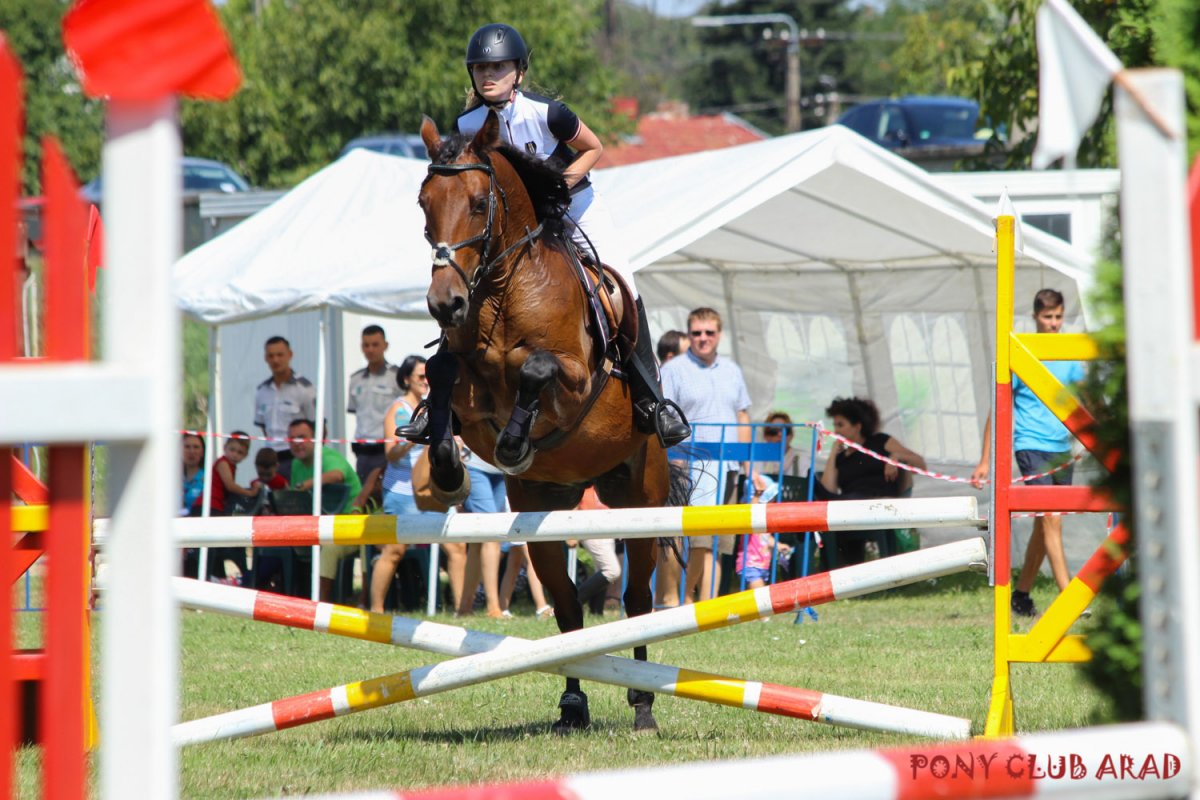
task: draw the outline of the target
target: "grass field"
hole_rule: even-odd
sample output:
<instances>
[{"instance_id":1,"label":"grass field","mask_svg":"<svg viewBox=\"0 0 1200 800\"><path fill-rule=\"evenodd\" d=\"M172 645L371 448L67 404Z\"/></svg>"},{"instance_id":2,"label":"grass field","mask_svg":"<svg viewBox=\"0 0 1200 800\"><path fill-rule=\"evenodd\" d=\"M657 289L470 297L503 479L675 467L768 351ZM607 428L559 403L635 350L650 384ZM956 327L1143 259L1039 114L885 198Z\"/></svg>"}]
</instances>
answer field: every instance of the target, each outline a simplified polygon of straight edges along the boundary
<instances>
[{"instance_id":1,"label":"grass field","mask_svg":"<svg viewBox=\"0 0 1200 800\"><path fill-rule=\"evenodd\" d=\"M658 736L635 736L622 688L585 683L593 716L592 730L565 740L548 734L563 679L554 676L525 675L256 738L188 747L181 755L181 795L190 798L237 798L509 780L577 771L902 744L914 739L850 730L663 696L654 705L661 730ZM969 718L978 731L986 714L991 674L991 595L981 574L938 579L881 595L819 607L820 621L793 625L791 615L651 645L650 659L743 678L768 681ZM181 719L191 719L439 661L437 656L191 611L182 613ZM1107 720L1109 703L1069 665L1028 665L1014 671L1017 719L1021 731L1069 728ZM554 624L520 617L511 621L469 620L471 627L537 639L555 632ZM20 758L21 797L33 797L37 754L25 751ZM1053 585L1047 581L1034 591L1040 607L1052 600Z\"/></svg>"}]
</instances>

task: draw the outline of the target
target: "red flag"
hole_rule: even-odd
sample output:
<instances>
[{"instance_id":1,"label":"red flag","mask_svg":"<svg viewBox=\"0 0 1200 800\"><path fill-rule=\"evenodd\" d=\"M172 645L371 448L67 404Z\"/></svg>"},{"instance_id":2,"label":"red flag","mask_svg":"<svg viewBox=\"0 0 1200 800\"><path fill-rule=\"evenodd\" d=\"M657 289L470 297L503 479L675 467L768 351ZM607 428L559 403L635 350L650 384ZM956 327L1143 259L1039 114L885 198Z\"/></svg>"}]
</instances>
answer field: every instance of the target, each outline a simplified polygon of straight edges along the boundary
<instances>
[{"instance_id":1,"label":"red flag","mask_svg":"<svg viewBox=\"0 0 1200 800\"><path fill-rule=\"evenodd\" d=\"M208 0L77 0L62 22L65 47L81 75L85 91L92 96L106 96L116 100L152 100L171 94L218 100L228 99L237 89L241 80L240 70L222 25Z\"/></svg>"}]
</instances>

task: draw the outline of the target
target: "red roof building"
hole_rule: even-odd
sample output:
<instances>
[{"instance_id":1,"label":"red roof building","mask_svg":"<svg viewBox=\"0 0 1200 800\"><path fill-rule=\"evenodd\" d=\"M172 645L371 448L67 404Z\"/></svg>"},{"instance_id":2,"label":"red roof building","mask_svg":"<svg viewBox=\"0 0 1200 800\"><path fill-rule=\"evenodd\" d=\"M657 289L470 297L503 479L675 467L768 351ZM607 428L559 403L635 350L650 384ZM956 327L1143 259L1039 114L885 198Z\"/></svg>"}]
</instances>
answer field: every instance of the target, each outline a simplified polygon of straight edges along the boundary
<instances>
[{"instance_id":1,"label":"red roof building","mask_svg":"<svg viewBox=\"0 0 1200 800\"><path fill-rule=\"evenodd\" d=\"M715 115L691 116L686 103L662 103L656 111L645 115L638 120L636 134L622 138L618 144L606 146L597 166L601 168L636 163L649 160L740 145L768 138L766 134L733 114L726 113ZM636 108L631 108L629 99L621 98L613 105L620 111L636 113Z\"/></svg>"}]
</instances>

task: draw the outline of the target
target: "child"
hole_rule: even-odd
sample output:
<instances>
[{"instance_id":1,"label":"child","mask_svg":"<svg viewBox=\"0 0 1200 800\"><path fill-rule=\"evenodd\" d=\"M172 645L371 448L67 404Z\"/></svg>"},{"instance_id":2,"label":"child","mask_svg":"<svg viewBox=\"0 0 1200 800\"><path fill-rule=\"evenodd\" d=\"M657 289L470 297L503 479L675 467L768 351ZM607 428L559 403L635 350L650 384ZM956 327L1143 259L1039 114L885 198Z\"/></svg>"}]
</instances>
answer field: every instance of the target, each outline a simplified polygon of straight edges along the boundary
<instances>
[{"instance_id":1,"label":"child","mask_svg":"<svg viewBox=\"0 0 1200 800\"><path fill-rule=\"evenodd\" d=\"M249 435L241 431L235 431L224 445L223 454L213 465L211 489L211 515L216 516L228 515L227 496L254 497L258 494L258 489L241 487L236 480L236 468L249 454ZM194 509L200 509L203 498L195 500Z\"/></svg>"},{"instance_id":2,"label":"child","mask_svg":"<svg viewBox=\"0 0 1200 800\"><path fill-rule=\"evenodd\" d=\"M743 546L737 556L736 571L744 577L747 589L756 589L765 586L770 576L772 554L775 544L775 536L771 534L747 534L742 537ZM766 503L771 501L778 492L778 484L763 475L765 487L761 495L754 498L752 502ZM780 559L785 556L786 545L780 544Z\"/></svg>"},{"instance_id":3,"label":"child","mask_svg":"<svg viewBox=\"0 0 1200 800\"><path fill-rule=\"evenodd\" d=\"M264 447L256 454L255 466L258 477L251 482L251 488L258 488L264 486L273 491L288 488L287 478L278 473L278 456L276 451L269 447Z\"/></svg>"}]
</instances>

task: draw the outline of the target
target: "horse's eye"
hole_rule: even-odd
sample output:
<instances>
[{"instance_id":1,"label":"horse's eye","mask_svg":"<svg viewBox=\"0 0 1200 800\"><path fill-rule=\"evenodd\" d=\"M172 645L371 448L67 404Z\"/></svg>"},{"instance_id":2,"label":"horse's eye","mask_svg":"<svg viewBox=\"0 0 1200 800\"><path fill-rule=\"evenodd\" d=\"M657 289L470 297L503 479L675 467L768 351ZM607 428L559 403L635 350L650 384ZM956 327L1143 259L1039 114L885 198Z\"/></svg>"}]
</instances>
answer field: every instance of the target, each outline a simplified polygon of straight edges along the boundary
<instances>
[{"instance_id":1,"label":"horse's eye","mask_svg":"<svg viewBox=\"0 0 1200 800\"><path fill-rule=\"evenodd\" d=\"M481 215L487 212L488 206L488 201L487 197L480 197L475 199L472 205L471 212L472 214Z\"/></svg>"}]
</instances>

